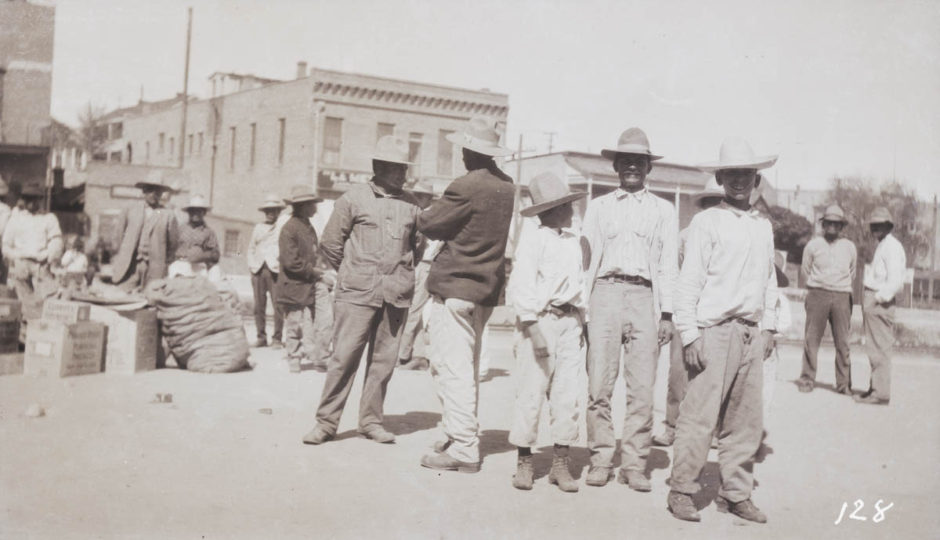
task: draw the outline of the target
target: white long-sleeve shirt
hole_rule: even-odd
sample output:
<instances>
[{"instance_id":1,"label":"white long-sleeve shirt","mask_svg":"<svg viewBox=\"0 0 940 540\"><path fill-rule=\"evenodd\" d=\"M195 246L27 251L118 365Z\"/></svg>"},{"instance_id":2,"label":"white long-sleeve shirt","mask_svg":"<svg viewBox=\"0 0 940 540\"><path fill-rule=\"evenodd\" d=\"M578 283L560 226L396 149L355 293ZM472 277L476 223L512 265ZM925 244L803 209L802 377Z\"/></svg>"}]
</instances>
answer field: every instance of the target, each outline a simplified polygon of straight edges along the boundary
<instances>
[{"instance_id":1,"label":"white long-sleeve shirt","mask_svg":"<svg viewBox=\"0 0 940 540\"><path fill-rule=\"evenodd\" d=\"M3 255L5 259L33 259L39 262L44 263L59 259L62 255L63 245L60 226L57 218L53 213L35 214L25 211L13 212L3 233L2 242Z\"/></svg>"},{"instance_id":2,"label":"white long-sleeve shirt","mask_svg":"<svg viewBox=\"0 0 940 540\"><path fill-rule=\"evenodd\" d=\"M586 305L583 280L583 254L579 235L569 229L564 229L559 232L551 228L540 226L536 229L528 228L523 230L515 254L512 271L507 288L507 299L521 322L536 321L539 315L551 305L558 306L569 304L584 312Z\"/></svg>"},{"instance_id":3,"label":"white long-sleeve shirt","mask_svg":"<svg viewBox=\"0 0 940 540\"><path fill-rule=\"evenodd\" d=\"M582 233L590 245L591 259L586 282L588 293L592 290L595 279L609 275L621 274L641 277L651 281L653 286L655 308L660 312L673 313L675 283L678 272L677 253L678 227L675 210L672 204L650 192L645 188L634 194L619 188L614 191L590 201L584 217Z\"/></svg>"},{"instance_id":4,"label":"white long-sleeve shirt","mask_svg":"<svg viewBox=\"0 0 940 540\"><path fill-rule=\"evenodd\" d=\"M674 322L681 335L683 345L687 345L699 337L700 329L712 326L731 318L741 318L757 323L765 330L775 330L775 308L778 296L774 266L774 245L771 223L755 210L743 211L723 203L717 206L703 211L693 217L685 247L684 259L676 290Z\"/></svg>"},{"instance_id":5,"label":"white long-sleeve shirt","mask_svg":"<svg viewBox=\"0 0 940 540\"><path fill-rule=\"evenodd\" d=\"M871 264L865 268L864 287L875 291L875 300L880 303L890 302L903 288L906 268L906 256L903 246L890 232L876 247Z\"/></svg>"},{"instance_id":6,"label":"white long-sleeve shirt","mask_svg":"<svg viewBox=\"0 0 940 540\"><path fill-rule=\"evenodd\" d=\"M282 222L279 220L272 224L262 223L256 224L253 230L246 255L246 259L250 272L254 274L261 270L262 266L266 264L271 272L278 273L280 268L278 258L279 251L278 243Z\"/></svg>"}]
</instances>

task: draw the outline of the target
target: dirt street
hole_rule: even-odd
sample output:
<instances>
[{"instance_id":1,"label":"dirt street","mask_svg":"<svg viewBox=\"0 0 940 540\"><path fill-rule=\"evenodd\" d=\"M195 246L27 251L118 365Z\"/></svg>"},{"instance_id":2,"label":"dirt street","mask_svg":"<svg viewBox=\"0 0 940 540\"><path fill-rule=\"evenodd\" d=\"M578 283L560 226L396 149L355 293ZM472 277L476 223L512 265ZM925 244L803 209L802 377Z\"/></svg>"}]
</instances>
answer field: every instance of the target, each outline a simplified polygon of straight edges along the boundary
<instances>
[{"instance_id":1,"label":"dirt street","mask_svg":"<svg viewBox=\"0 0 940 540\"><path fill-rule=\"evenodd\" d=\"M552 450L545 417L536 456L536 487L529 493L511 488L516 454L507 439L513 394L511 333L495 332L490 343L491 373L479 392L484 462L480 474L439 473L419 466L419 459L438 438L439 405L428 372L397 371L389 385L386 426L399 437L395 445L380 445L355 434L360 381L356 384L336 440L320 447L301 445L301 438L312 426L324 375L313 371L289 375L282 351L252 349L255 371L228 375L206 375L171 369L124 377L93 375L56 380L0 376L0 538L209 538L536 538L936 538L940 517L933 504L940 499L940 360L930 355L902 354L895 359L892 403L887 407L863 406L831 391L833 349L820 350L820 389L800 395L791 381L800 373L801 349L783 345L773 410L767 422L771 452L754 468L759 485L752 498L769 517L768 525L748 524L706 506L701 524L676 521L665 509L672 450L654 448L650 457L653 491L643 495L614 482L601 489L583 485L588 459L584 436L571 454L582 486L578 494L564 494L546 481ZM667 356L662 354L656 393L656 433L664 412ZM706 489L700 500L710 502L717 490L717 454L713 450L705 470ZM868 387L867 357L859 350L852 353L855 389ZM618 381L613 418L623 418L623 384ZM41 418L25 415L32 404L46 412ZM171 402L154 402L157 394L172 394ZM859 502L864 506L854 515L867 520L849 519ZM841 523L835 526L844 502L847 506ZM885 510L876 524L876 506Z\"/></svg>"}]
</instances>

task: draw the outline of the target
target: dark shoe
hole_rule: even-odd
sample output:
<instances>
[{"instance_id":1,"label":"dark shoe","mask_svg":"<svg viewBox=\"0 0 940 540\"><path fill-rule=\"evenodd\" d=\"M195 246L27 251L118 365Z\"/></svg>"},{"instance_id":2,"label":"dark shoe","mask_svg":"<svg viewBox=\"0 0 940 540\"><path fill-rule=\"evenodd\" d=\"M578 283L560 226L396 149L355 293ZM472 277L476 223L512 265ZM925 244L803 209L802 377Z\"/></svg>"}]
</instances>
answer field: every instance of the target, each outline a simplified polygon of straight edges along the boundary
<instances>
[{"instance_id":1,"label":"dark shoe","mask_svg":"<svg viewBox=\"0 0 940 540\"><path fill-rule=\"evenodd\" d=\"M857 403L865 404L880 405L888 405L890 401L889 399L876 397L876 396L870 393L868 395L856 396L854 398Z\"/></svg>"},{"instance_id":2,"label":"dark shoe","mask_svg":"<svg viewBox=\"0 0 940 540\"><path fill-rule=\"evenodd\" d=\"M872 389L868 389L868 390L860 394L859 397L866 398L870 397L873 393L873 391Z\"/></svg>"},{"instance_id":3,"label":"dark shoe","mask_svg":"<svg viewBox=\"0 0 940 540\"><path fill-rule=\"evenodd\" d=\"M561 491L570 493L579 492L579 486L571 475L569 468L569 460L568 456L562 457L556 455L553 458L552 466L549 475L549 483L558 486Z\"/></svg>"},{"instance_id":4,"label":"dark shoe","mask_svg":"<svg viewBox=\"0 0 940 540\"><path fill-rule=\"evenodd\" d=\"M618 482L627 485L635 491L642 492L651 492L651 486L650 482L642 472L634 470L628 470L620 469L618 476Z\"/></svg>"},{"instance_id":5,"label":"dark shoe","mask_svg":"<svg viewBox=\"0 0 940 540\"><path fill-rule=\"evenodd\" d=\"M335 435L331 433L319 426L317 426L303 437L303 444L319 445L333 439Z\"/></svg>"},{"instance_id":6,"label":"dark shoe","mask_svg":"<svg viewBox=\"0 0 940 540\"><path fill-rule=\"evenodd\" d=\"M533 471L532 459L531 455L527 456L519 456L517 460L517 470L512 479L512 484L516 489L525 490L531 490L533 485L534 469Z\"/></svg>"},{"instance_id":7,"label":"dark shoe","mask_svg":"<svg viewBox=\"0 0 940 540\"><path fill-rule=\"evenodd\" d=\"M850 387L843 387L839 388L836 388L835 391L836 393L849 396L853 396L853 392Z\"/></svg>"},{"instance_id":8,"label":"dark shoe","mask_svg":"<svg viewBox=\"0 0 940 540\"><path fill-rule=\"evenodd\" d=\"M380 425L375 425L367 428L360 428L359 433L364 437L379 443L386 444L395 443L395 436Z\"/></svg>"},{"instance_id":9,"label":"dark shoe","mask_svg":"<svg viewBox=\"0 0 940 540\"><path fill-rule=\"evenodd\" d=\"M280 349L284 348L284 345L282 341L278 339L274 339L271 343L270 347L273 349Z\"/></svg>"},{"instance_id":10,"label":"dark shoe","mask_svg":"<svg viewBox=\"0 0 940 540\"><path fill-rule=\"evenodd\" d=\"M675 440L675 427L667 427L665 431L662 434L656 435L652 438L652 445L662 447L667 447L672 446Z\"/></svg>"},{"instance_id":11,"label":"dark shoe","mask_svg":"<svg viewBox=\"0 0 940 540\"><path fill-rule=\"evenodd\" d=\"M480 471L481 463L466 462L460 461L444 453L434 453L423 456L420 464L424 467L438 470L451 471L456 471L466 473L476 473Z\"/></svg>"},{"instance_id":12,"label":"dark shoe","mask_svg":"<svg viewBox=\"0 0 940 540\"><path fill-rule=\"evenodd\" d=\"M258 338L256 342L252 345L252 347L257 348L261 348L266 347L268 346L266 338Z\"/></svg>"},{"instance_id":13,"label":"dark shoe","mask_svg":"<svg viewBox=\"0 0 940 540\"><path fill-rule=\"evenodd\" d=\"M589 469L586 479L586 484L595 487L601 487L606 485L610 478L612 469L610 467L592 466Z\"/></svg>"},{"instance_id":14,"label":"dark shoe","mask_svg":"<svg viewBox=\"0 0 940 540\"><path fill-rule=\"evenodd\" d=\"M670 491L667 498L667 508L675 517L681 520L695 522L701 521L701 518L694 504L690 495L674 491Z\"/></svg>"},{"instance_id":15,"label":"dark shoe","mask_svg":"<svg viewBox=\"0 0 940 540\"><path fill-rule=\"evenodd\" d=\"M814 382L807 380L799 380L797 383L798 390L802 393L808 393L813 391L814 387Z\"/></svg>"},{"instance_id":16,"label":"dark shoe","mask_svg":"<svg viewBox=\"0 0 940 540\"><path fill-rule=\"evenodd\" d=\"M317 363L312 365L311 369L317 372L324 373L328 371L328 368L326 364L322 363Z\"/></svg>"},{"instance_id":17,"label":"dark shoe","mask_svg":"<svg viewBox=\"0 0 940 540\"><path fill-rule=\"evenodd\" d=\"M716 500L716 509L720 512L725 513L729 512L743 519L759 523L767 523L766 515L757 508L750 499L734 503L729 501L723 497L719 496Z\"/></svg>"}]
</instances>

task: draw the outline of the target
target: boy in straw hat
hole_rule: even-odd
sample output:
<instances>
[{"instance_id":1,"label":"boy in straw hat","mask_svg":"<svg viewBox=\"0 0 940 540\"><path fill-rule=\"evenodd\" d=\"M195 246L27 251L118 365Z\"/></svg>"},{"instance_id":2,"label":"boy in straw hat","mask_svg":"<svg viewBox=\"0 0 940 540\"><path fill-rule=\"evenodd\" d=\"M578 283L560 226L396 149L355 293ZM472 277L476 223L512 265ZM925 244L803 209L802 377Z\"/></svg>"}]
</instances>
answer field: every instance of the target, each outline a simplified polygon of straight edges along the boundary
<instances>
[{"instance_id":1,"label":"boy in straw hat","mask_svg":"<svg viewBox=\"0 0 940 540\"><path fill-rule=\"evenodd\" d=\"M662 157L651 153L647 135L640 128L629 128L621 134L616 148L603 150L601 154L611 160L620 180L619 189L588 202L583 224L583 234L590 246L591 260L586 283L590 295L587 327L590 343L587 360L589 394L587 412L587 431L591 462L585 483L592 486L605 486L611 477L616 441L611 412L613 389L618 377L622 350L626 403L621 442L621 467L618 481L637 491L650 492L651 486L645 471L650 450L653 412L653 390L660 347L672 339L673 292L677 271L677 221L674 206L647 189L645 182L654 161Z\"/></svg>"},{"instance_id":2,"label":"boy in straw hat","mask_svg":"<svg viewBox=\"0 0 940 540\"><path fill-rule=\"evenodd\" d=\"M689 521L701 520L691 496L700 490L698 479L705 464L713 434L717 428L721 483L717 501L718 510L760 523L766 522L766 517L751 501L753 461L763 435L762 408L762 363L773 352L777 291L772 228L770 222L750 206L751 195L758 181L758 170L772 166L777 156L757 157L743 139L729 138L722 144L719 161L699 166L705 172L712 172L726 193L723 203L693 216L677 288L675 303L676 324L684 346L684 359L691 377L681 405L677 423L668 507L675 517Z\"/></svg>"},{"instance_id":3,"label":"boy in straw hat","mask_svg":"<svg viewBox=\"0 0 940 540\"><path fill-rule=\"evenodd\" d=\"M247 250L246 259L251 275L251 279L254 296L254 316L257 336L256 347L264 347L268 346L266 328L266 314L267 298L269 294L274 308L274 328L271 346L277 349L282 348L283 326L283 315L277 307L275 286L280 268L278 260L278 238L280 231L277 221L285 206L277 195L268 195L258 210L264 214L264 221L255 225Z\"/></svg>"},{"instance_id":4,"label":"boy in straw hat","mask_svg":"<svg viewBox=\"0 0 940 540\"><path fill-rule=\"evenodd\" d=\"M891 234L894 224L890 213L886 207L876 207L869 219L870 232L878 242L871 263L866 269L864 278L863 321L865 332L867 350L871 366L870 388L863 395L854 397L858 403L881 405L888 405L890 400L891 366L890 353L894 343L895 305L895 297L903 288L906 265L906 256L903 245Z\"/></svg>"},{"instance_id":5,"label":"boy in straw hat","mask_svg":"<svg viewBox=\"0 0 940 540\"><path fill-rule=\"evenodd\" d=\"M463 160L469 173L451 182L442 197L419 215L418 229L429 238L444 241L444 246L431 265L427 286L432 298L428 325L431 369L442 405L442 426L446 439L435 446L435 452L422 456L421 465L429 468L473 473L480 470L477 406L481 342L486 323L498 299L504 281L505 253L514 202L514 187L511 179L497 167L494 158L511 154L510 150L499 145L500 135L495 120L479 117L472 119L462 132L447 135L449 141L462 146Z\"/></svg>"},{"instance_id":6,"label":"boy in straw hat","mask_svg":"<svg viewBox=\"0 0 940 540\"><path fill-rule=\"evenodd\" d=\"M169 276L181 275L188 276L197 275L219 277L219 271L217 265L220 259L220 250L216 233L205 223L205 217L210 207L203 197L199 195L194 195L186 206L182 208L188 215L188 221L179 226L179 244L176 254L176 259L167 271Z\"/></svg>"},{"instance_id":7,"label":"boy in straw hat","mask_svg":"<svg viewBox=\"0 0 940 540\"><path fill-rule=\"evenodd\" d=\"M553 173L547 172L534 177L529 186L534 204L520 212L525 217L538 216L541 227L524 231L514 258L514 265L507 289L507 295L514 310L524 339L517 347L516 392L509 442L518 447L517 471L513 478L513 487L524 490L532 489L533 473L531 448L537 441L537 431L543 403L549 401L554 457L548 481L566 492L578 492L578 484L571 476L568 465L569 446L578 441L579 387L583 345L582 328L585 307L583 280L583 253L579 235L571 230L573 211L572 202L588 193L569 193L567 185Z\"/></svg>"},{"instance_id":8,"label":"boy in straw hat","mask_svg":"<svg viewBox=\"0 0 940 540\"><path fill-rule=\"evenodd\" d=\"M118 250L112 261L112 282L127 290L139 288L156 279L161 279L167 276L168 265L172 262L178 245L178 223L175 213L163 206L163 195L172 189L165 183L162 174L158 171L152 171L146 179L135 184L143 193L144 202L137 207L122 212L116 228L122 235Z\"/></svg>"},{"instance_id":9,"label":"boy in straw hat","mask_svg":"<svg viewBox=\"0 0 940 540\"><path fill-rule=\"evenodd\" d=\"M817 354L827 323L830 323L836 351L836 393L852 395L851 372L851 363L849 355L849 339L852 309L852 293L857 263L857 250L853 242L839 236L846 223L843 210L837 205L830 205L821 220L823 235L813 238L804 246L801 271L806 278L807 294L805 300L805 339L802 371L797 384L801 392L813 391L816 376Z\"/></svg>"},{"instance_id":10,"label":"boy in straw hat","mask_svg":"<svg viewBox=\"0 0 940 540\"><path fill-rule=\"evenodd\" d=\"M317 266L317 254L318 238L309 218L315 214L317 203L323 201L316 194L312 186L306 183L292 185L288 201L292 208L292 214L281 227L278 239L278 264L281 272L277 278L275 300L277 309L282 311L284 318L285 345L289 369L293 373L301 373L302 341L304 318L313 318L316 299L315 284L321 273Z\"/></svg>"},{"instance_id":11,"label":"boy in straw hat","mask_svg":"<svg viewBox=\"0 0 940 540\"><path fill-rule=\"evenodd\" d=\"M372 160L374 175L369 184L353 186L336 201L333 212L323 232L321 253L337 273L334 307L334 347L316 416L317 426L302 439L306 444L320 444L334 438L364 350L368 348L359 412L359 434L380 443L393 443L396 437L384 428L384 402L388 383L396 366L400 341L415 285L414 266L421 256L416 221L419 209L413 196L403 189L408 167L408 143L399 136L389 135L378 140Z\"/></svg>"}]
</instances>

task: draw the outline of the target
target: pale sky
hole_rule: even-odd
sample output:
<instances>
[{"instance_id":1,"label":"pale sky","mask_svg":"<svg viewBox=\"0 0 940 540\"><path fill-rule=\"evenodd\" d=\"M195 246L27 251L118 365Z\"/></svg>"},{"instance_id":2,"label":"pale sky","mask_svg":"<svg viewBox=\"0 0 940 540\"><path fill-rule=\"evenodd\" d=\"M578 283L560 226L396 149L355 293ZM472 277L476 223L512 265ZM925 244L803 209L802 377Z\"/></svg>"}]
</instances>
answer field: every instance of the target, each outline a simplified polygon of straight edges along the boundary
<instances>
[{"instance_id":1,"label":"pale sky","mask_svg":"<svg viewBox=\"0 0 940 540\"><path fill-rule=\"evenodd\" d=\"M780 154L779 162L767 175L781 188L823 189L834 174L901 180L926 198L940 192L940 0L703 1L699 0L502 0L228 0L224 1L58 0L57 5L52 111L56 118L74 124L80 109L89 101L111 108L136 104L143 85L145 100L164 99L182 90L187 5L194 7L190 92L205 98L208 74L229 71L292 79L299 59L311 66L507 93L511 104L507 137L513 148L522 132L526 148L548 151L548 132L554 132L554 150L596 151L615 144L620 132L630 126L640 126L648 133L654 151L675 162L693 164L716 159L721 140L730 134L746 137L758 154Z\"/></svg>"}]
</instances>

